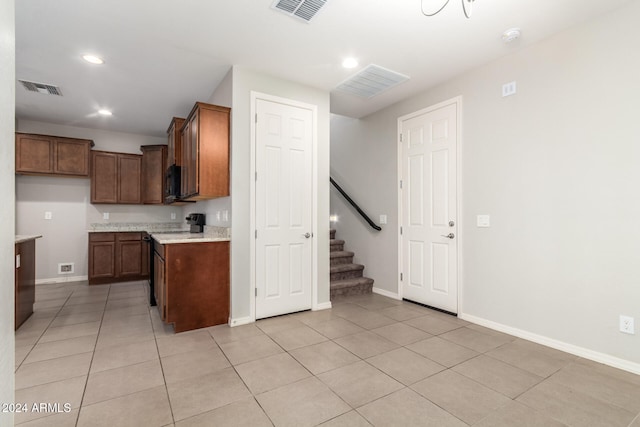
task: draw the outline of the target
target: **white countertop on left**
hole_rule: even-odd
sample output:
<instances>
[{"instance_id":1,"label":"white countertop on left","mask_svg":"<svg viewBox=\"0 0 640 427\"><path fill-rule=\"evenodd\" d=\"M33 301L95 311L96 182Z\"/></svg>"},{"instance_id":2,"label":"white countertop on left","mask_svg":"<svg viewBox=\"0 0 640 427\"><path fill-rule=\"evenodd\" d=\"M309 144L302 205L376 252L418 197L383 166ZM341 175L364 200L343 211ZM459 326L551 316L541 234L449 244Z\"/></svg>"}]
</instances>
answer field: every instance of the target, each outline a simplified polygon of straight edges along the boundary
<instances>
[{"instance_id":1,"label":"white countertop on left","mask_svg":"<svg viewBox=\"0 0 640 427\"><path fill-rule=\"evenodd\" d=\"M31 240L34 240L38 238L42 238L44 236L40 235L15 235L15 244L16 244L24 242Z\"/></svg>"}]
</instances>

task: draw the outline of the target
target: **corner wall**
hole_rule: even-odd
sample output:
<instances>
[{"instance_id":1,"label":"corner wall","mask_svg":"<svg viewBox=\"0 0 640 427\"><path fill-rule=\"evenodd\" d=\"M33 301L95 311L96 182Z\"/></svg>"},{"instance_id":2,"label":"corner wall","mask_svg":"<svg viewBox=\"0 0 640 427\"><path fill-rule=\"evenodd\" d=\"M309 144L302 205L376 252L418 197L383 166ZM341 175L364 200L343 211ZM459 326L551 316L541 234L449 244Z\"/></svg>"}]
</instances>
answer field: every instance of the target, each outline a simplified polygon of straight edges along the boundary
<instances>
[{"instance_id":1,"label":"corner wall","mask_svg":"<svg viewBox=\"0 0 640 427\"><path fill-rule=\"evenodd\" d=\"M458 217L463 245L460 310L467 318L546 339L604 362L640 372L640 334L628 335L618 332L619 314L633 316L640 323L640 226L640 199L636 188L640 178L640 122L637 117L640 95L640 31L635 18L640 15L640 2L629 2L625 7L582 24L453 79L440 86L358 121L336 116L332 121L332 168L355 188L354 193L373 214L387 213L391 227L397 228L397 118L462 94L462 209ZM380 288L396 293L397 273L397 231L384 237L385 245L374 241L374 237L356 237L356 226L341 224L350 214L335 201L330 209L341 216L337 231L357 253ZM517 80L518 94L502 99L501 84ZM491 214L491 228L476 228L477 214ZM372 179L375 185L361 187L361 183Z\"/></svg>"},{"instance_id":2,"label":"corner wall","mask_svg":"<svg viewBox=\"0 0 640 427\"><path fill-rule=\"evenodd\" d=\"M317 237L318 253L318 304L329 302L329 159L329 93L305 86L286 81L235 65L233 69L232 144L231 163L232 177L232 212L233 210L231 261L232 298L231 313L233 319L242 319L250 317L250 298L253 298L248 267L250 259L249 247L254 234L250 228L250 200L251 120L250 92L255 91L316 105L318 109L317 169L318 173L318 195L316 215L318 219L318 233Z\"/></svg>"},{"instance_id":3,"label":"corner wall","mask_svg":"<svg viewBox=\"0 0 640 427\"><path fill-rule=\"evenodd\" d=\"M0 403L14 403L15 359L14 313L15 241L15 193L14 189L15 157L15 140L14 136L15 124L15 6L14 0L0 1L0 180L3 184L0 190L2 201L0 207L0 350ZM0 427L13 426L13 413L0 412Z\"/></svg>"}]
</instances>

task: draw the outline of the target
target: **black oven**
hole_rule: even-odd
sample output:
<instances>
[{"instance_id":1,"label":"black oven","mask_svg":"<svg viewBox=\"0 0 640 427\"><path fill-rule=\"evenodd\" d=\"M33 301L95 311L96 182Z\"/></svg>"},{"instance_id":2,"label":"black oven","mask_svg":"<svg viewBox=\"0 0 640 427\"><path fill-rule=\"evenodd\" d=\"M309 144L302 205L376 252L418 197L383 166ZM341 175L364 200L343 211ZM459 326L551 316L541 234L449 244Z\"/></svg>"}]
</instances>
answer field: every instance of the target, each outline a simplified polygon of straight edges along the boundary
<instances>
[{"instance_id":1,"label":"black oven","mask_svg":"<svg viewBox=\"0 0 640 427\"><path fill-rule=\"evenodd\" d=\"M181 167L174 164L169 166L166 172L165 177L166 181L165 200L168 202L179 200L181 188Z\"/></svg>"}]
</instances>

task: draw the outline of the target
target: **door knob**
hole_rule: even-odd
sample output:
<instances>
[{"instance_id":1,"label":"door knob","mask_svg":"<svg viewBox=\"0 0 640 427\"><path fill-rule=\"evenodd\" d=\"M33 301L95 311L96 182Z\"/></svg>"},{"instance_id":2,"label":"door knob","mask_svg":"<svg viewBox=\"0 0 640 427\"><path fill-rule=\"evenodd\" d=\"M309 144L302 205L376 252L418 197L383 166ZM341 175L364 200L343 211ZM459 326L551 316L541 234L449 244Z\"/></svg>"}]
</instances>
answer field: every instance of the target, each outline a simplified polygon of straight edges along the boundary
<instances>
[{"instance_id":1,"label":"door knob","mask_svg":"<svg viewBox=\"0 0 640 427\"><path fill-rule=\"evenodd\" d=\"M455 235L452 233L447 234L449 235L442 235L440 236L444 237L451 239L454 239Z\"/></svg>"},{"instance_id":2,"label":"door knob","mask_svg":"<svg viewBox=\"0 0 640 427\"><path fill-rule=\"evenodd\" d=\"M303 235L303 236L308 239L309 238L311 237L311 234L308 232Z\"/></svg>"}]
</instances>

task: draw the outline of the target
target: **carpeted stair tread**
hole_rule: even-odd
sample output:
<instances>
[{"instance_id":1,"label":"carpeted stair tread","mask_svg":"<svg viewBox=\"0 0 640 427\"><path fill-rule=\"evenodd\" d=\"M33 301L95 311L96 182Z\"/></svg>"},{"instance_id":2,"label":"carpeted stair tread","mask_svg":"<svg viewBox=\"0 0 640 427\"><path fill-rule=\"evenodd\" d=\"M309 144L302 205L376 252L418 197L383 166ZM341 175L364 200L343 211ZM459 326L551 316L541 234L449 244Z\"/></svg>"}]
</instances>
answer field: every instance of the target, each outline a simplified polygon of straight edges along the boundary
<instances>
[{"instance_id":1,"label":"carpeted stair tread","mask_svg":"<svg viewBox=\"0 0 640 427\"><path fill-rule=\"evenodd\" d=\"M343 264L339 265L335 265L330 267L330 273L334 273L347 272L353 271L364 270L364 265L356 264Z\"/></svg>"},{"instance_id":2,"label":"carpeted stair tread","mask_svg":"<svg viewBox=\"0 0 640 427\"><path fill-rule=\"evenodd\" d=\"M346 251L332 251L334 252L330 252L330 258L336 258L345 257L354 256L354 252Z\"/></svg>"},{"instance_id":3,"label":"carpeted stair tread","mask_svg":"<svg viewBox=\"0 0 640 427\"><path fill-rule=\"evenodd\" d=\"M332 289L340 289L344 288L351 287L363 284L373 284L374 280L370 278L364 277L360 277L358 278L350 279L336 280L331 282L330 287Z\"/></svg>"},{"instance_id":4,"label":"carpeted stair tread","mask_svg":"<svg viewBox=\"0 0 640 427\"><path fill-rule=\"evenodd\" d=\"M344 240L336 239L330 239L330 245L344 244L345 242Z\"/></svg>"}]
</instances>

